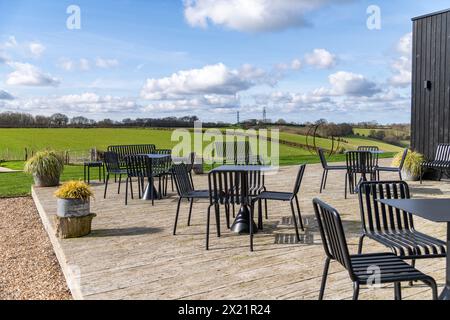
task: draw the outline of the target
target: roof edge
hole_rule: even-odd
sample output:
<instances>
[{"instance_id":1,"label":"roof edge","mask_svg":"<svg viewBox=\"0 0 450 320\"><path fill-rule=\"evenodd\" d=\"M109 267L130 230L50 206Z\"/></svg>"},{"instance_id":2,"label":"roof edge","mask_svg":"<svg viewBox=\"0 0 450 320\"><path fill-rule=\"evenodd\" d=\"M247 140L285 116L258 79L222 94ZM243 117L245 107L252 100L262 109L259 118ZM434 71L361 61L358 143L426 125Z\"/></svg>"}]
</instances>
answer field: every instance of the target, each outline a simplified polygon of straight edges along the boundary
<instances>
[{"instance_id":1,"label":"roof edge","mask_svg":"<svg viewBox=\"0 0 450 320\"><path fill-rule=\"evenodd\" d=\"M412 22L413 21L429 17L436 15L438 15L444 13L450 12L450 8L442 10L427 14L422 15L412 18Z\"/></svg>"}]
</instances>

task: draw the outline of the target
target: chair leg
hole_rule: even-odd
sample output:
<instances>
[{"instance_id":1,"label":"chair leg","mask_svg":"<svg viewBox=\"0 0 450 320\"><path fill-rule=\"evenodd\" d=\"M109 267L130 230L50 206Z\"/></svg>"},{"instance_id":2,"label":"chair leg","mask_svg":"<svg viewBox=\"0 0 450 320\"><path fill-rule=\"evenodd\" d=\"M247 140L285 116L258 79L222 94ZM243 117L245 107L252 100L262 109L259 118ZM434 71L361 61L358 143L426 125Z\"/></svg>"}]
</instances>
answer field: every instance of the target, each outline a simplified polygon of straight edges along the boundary
<instances>
[{"instance_id":1,"label":"chair leg","mask_svg":"<svg viewBox=\"0 0 450 320\"><path fill-rule=\"evenodd\" d=\"M131 176L129 180L130 182L130 189L131 199L134 199L133 184L132 178Z\"/></svg>"},{"instance_id":2,"label":"chair leg","mask_svg":"<svg viewBox=\"0 0 450 320\"><path fill-rule=\"evenodd\" d=\"M193 204L194 199L192 197L190 200L190 207L189 211L188 222L187 226L190 226L191 224L191 218L192 214Z\"/></svg>"},{"instance_id":3,"label":"chair leg","mask_svg":"<svg viewBox=\"0 0 450 320\"><path fill-rule=\"evenodd\" d=\"M358 300L359 297L360 285L358 282L354 282L353 285L353 300Z\"/></svg>"},{"instance_id":4,"label":"chair leg","mask_svg":"<svg viewBox=\"0 0 450 320\"><path fill-rule=\"evenodd\" d=\"M324 170L322 176L320 187L320 192L318 193L322 193L323 189L323 188L325 177L326 170Z\"/></svg>"},{"instance_id":5,"label":"chair leg","mask_svg":"<svg viewBox=\"0 0 450 320\"><path fill-rule=\"evenodd\" d=\"M230 216L230 208L228 203L226 203L225 206L225 212L227 227L228 231L231 227Z\"/></svg>"},{"instance_id":6,"label":"chair leg","mask_svg":"<svg viewBox=\"0 0 450 320\"><path fill-rule=\"evenodd\" d=\"M416 259L412 259L411 264L411 266L415 268L416 264ZM414 284L414 281L410 281L409 284L411 286L415 285Z\"/></svg>"},{"instance_id":7,"label":"chair leg","mask_svg":"<svg viewBox=\"0 0 450 320\"><path fill-rule=\"evenodd\" d=\"M173 233L173 235L176 235L177 224L178 222L179 214L182 198L180 197L178 201L176 214L174 226Z\"/></svg>"},{"instance_id":8,"label":"chair leg","mask_svg":"<svg viewBox=\"0 0 450 320\"><path fill-rule=\"evenodd\" d=\"M400 282L396 282L394 285L395 296L395 300L402 300L401 288L401 284Z\"/></svg>"},{"instance_id":9,"label":"chair leg","mask_svg":"<svg viewBox=\"0 0 450 320\"><path fill-rule=\"evenodd\" d=\"M298 228L297 219L295 212L293 201L293 198L290 202L292 214L293 219L295 227L296 235L298 242L300 242L300 237Z\"/></svg>"},{"instance_id":10,"label":"chair leg","mask_svg":"<svg viewBox=\"0 0 450 320\"><path fill-rule=\"evenodd\" d=\"M345 180L345 199L347 199L347 190L349 177L348 173L346 173Z\"/></svg>"},{"instance_id":11,"label":"chair leg","mask_svg":"<svg viewBox=\"0 0 450 320\"><path fill-rule=\"evenodd\" d=\"M207 216L206 233L206 250L209 250L209 242L210 224L210 217L211 209L213 205L210 205L208 208L207 212Z\"/></svg>"},{"instance_id":12,"label":"chair leg","mask_svg":"<svg viewBox=\"0 0 450 320\"><path fill-rule=\"evenodd\" d=\"M217 235L220 239L221 236L220 223L220 209L219 204L216 204L215 207L216 223Z\"/></svg>"},{"instance_id":13,"label":"chair leg","mask_svg":"<svg viewBox=\"0 0 450 320\"><path fill-rule=\"evenodd\" d=\"M323 189L325 190L326 188L328 178L328 174L329 172L330 171L326 170L325 176Z\"/></svg>"},{"instance_id":14,"label":"chair leg","mask_svg":"<svg viewBox=\"0 0 450 320\"><path fill-rule=\"evenodd\" d=\"M399 175L400 181L403 181L402 174L400 170L399 171Z\"/></svg>"},{"instance_id":15,"label":"chair leg","mask_svg":"<svg viewBox=\"0 0 450 320\"><path fill-rule=\"evenodd\" d=\"M128 185L129 177L127 177L126 182L126 188L125 201L125 205L128 205Z\"/></svg>"},{"instance_id":16,"label":"chair leg","mask_svg":"<svg viewBox=\"0 0 450 320\"><path fill-rule=\"evenodd\" d=\"M262 200L258 200L258 228L259 230L263 230L263 221L262 216L263 218L262 209Z\"/></svg>"},{"instance_id":17,"label":"chair leg","mask_svg":"<svg viewBox=\"0 0 450 320\"><path fill-rule=\"evenodd\" d=\"M432 290L432 299L434 300L438 300L438 298L437 285L434 279L430 277L428 280L422 280L422 282L429 286Z\"/></svg>"},{"instance_id":18,"label":"chair leg","mask_svg":"<svg viewBox=\"0 0 450 320\"><path fill-rule=\"evenodd\" d=\"M420 172L419 176L420 174L420 184L424 183L423 182L423 168L421 165Z\"/></svg>"},{"instance_id":19,"label":"chair leg","mask_svg":"<svg viewBox=\"0 0 450 320\"><path fill-rule=\"evenodd\" d=\"M330 258L327 258L325 262L322 279L320 291L319 296L319 300L323 300L326 284L329 268L330 262Z\"/></svg>"},{"instance_id":20,"label":"chair leg","mask_svg":"<svg viewBox=\"0 0 450 320\"><path fill-rule=\"evenodd\" d=\"M265 199L265 216L266 220L269 219L268 214L268 201L269 200Z\"/></svg>"},{"instance_id":21,"label":"chair leg","mask_svg":"<svg viewBox=\"0 0 450 320\"><path fill-rule=\"evenodd\" d=\"M118 194L120 194L121 188L122 175L119 175L119 180L118 184L119 182L118 187Z\"/></svg>"},{"instance_id":22,"label":"chair leg","mask_svg":"<svg viewBox=\"0 0 450 320\"><path fill-rule=\"evenodd\" d=\"M358 254L361 255L362 253L363 246L363 242L365 237L365 234L364 234L360 236L359 241L358 250Z\"/></svg>"},{"instance_id":23,"label":"chair leg","mask_svg":"<svg viewBox=\"0 0 450 320\"><path fill-rule=\"evenodd\" d=\"M109 178L109 173L108 173L105 180L105 186L104 195L104 199L106 199L107 190L108 186Z\"/></svg>"},{"instance_id":24,"label":"chair leg","mask_svg":"<svg viewBox=\"0 0 450 320\"><path fill-rule=\"evenodd\" d=\"M302 218L301 213L298 197L299 196L295 195L296 204L300 226L303 232L305 230L304 227Z\"/></svg>"},{"instance_id":25,"label":"chair leg","mask_svg":"<svg viewBox=\"0 0 450 320\"><path fill-rule=\"evenodd\" d=\"M253 216L254 208L254 204L253 201L249 211L249 221L250 221L249 225L249 229L250 245L250 251L252 252L254 251L253 246Z\"/></svg>"}]
</instances>

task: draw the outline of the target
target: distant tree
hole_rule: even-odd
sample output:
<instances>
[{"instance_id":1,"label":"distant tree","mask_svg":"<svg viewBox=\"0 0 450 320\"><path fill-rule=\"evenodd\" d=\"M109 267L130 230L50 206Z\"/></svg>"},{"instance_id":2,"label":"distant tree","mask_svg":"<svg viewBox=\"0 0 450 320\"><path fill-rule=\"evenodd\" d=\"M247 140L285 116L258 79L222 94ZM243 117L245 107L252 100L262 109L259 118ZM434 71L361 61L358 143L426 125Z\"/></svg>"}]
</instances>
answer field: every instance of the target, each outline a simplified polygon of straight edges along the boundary
<instances>
[{"instance_id":1,"label":"distant tree","mask_svg":"<svg viewBox=\"0 0 450 320\"><path fill-rule=\"evenodd\" d=\"M69 123L69 119L66 115L59 113L55 113L57 114L54 114L50 117L52 126L61 127L65 127Z\"/></svg>"},{"instance_id":2,"label":"distant tree","mask_svg":"<svg viewBox=\"0 0 450 320\"><path fill-rule=\"evenodd\" d=\"M81 116L77 116L79 117L75 117L70 120L70 124L74 126L86 126L90 124L90 120L88 118Z\"/></svg>"}]
</instances>

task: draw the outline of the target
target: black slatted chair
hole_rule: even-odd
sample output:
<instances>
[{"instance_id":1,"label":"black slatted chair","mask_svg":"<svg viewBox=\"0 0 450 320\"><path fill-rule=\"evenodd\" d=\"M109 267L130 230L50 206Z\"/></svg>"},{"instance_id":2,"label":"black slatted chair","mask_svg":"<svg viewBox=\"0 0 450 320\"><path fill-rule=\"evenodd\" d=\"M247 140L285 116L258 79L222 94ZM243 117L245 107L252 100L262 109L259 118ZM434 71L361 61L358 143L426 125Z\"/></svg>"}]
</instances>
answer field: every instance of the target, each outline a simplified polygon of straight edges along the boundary
<instances>
[{"instance_id":1,"label":"black slatted chair","mask_svg":"<svg viewBox=\"0 0 450 320\"><path fill-rule=\"evenodd\" d=\"M153 154L156 152L156 148L154 144L141 144L139 145L124 145L110 146L106 149L110 152L114 152L118 155L119 159L120 166L122 169L126 168L126 162L125 157L131 155L136 155Z\"/></svg>"},{"instance_id":2,"label":"black slatted chair","mask_svg":"<svg viewBox=\"0 0 450 320\"><path fill-rule=\"evenodd\" d=\"M199 199L203 199L208 200L210 196L208 190L195 190L192 185L187 165L183 164L177 164L172 166L173 175L179 198L177 208L173 234L176 235L176 232L180 209L181 203L183 199L187 199L190 203L189 215L188 220L188 226L190 226L193 206L194 200Z\"/></svg>"},{"instance_id":3,"label":"black slatted chair","mask_svg":"<svg viewBox=\"0 0 450 320\"><path fill-rule=\"evenodd\" d=\"M321 163L324 171L323 172L320 189L320 194L326 188L327 180L329 171L345 171L347 170L347 166L343 165L329 165L326 158L325 153L323 149L318 149L318 152Z\"/></svg>"},{"instance_id":4,"label":"black slatted chair","mask_svg":"<svg viewBox=\"0 0 450 320\"><path fill-rule=\"evenodd\" d=\"M350 255L341 219L339 213L333 208L318 199L313 199L313 205L321 236L324 249L327 257L325 263L321 286L319 296L319 300L323 300L330 262L335 261L339 262L348 272L349 276L353 283L353 299L357 300L359 296L360 285L372 285L374 280L379 282L380 284L393 283L395 290L395 300L401 300L401 282L421 281L431 287L433 300L437 300L437 286L435 280L431 277L422 273L392 253L382 253ZM374 274L375 270L379 270L379 274Z\"/></svg>"},{"instance_id":5,"label":"black slatted chair","mask_svg":"<svg viewBox=\"0 0 450 320\"><path fill-rule=\"evenodd\" d=\"M106 197L110 175L119 176L118 193L119 194L120 194L120 190L122 177L127 175L127 170L122 168L121 168L119 159L118 155L114 152L105 152L104 155L104 162L106 169L107 173L105 181L104 199L105 198L106 200Z\"/></svg>"},{"instance_id":6,"label":"black slatted chair","mask_svg":"<svg viewBox=\"0 0 450 320\"><path fill-rule=\"evenodd\" d=\"M156 163L161 168L157 168L157 170L161 172L159 172L159 177L162 181L161 191L164 196L167 196L168 186L168 182L169 178L171 179L171 183L172 191L174 191L174 181L173 174L171 170L171 168L173 164L171 154L172 156L172 150L170 149L158 149L154 152L157 154L165 155L169 155L170 157L171 158L157 160Z\"/></svg>"},{"instance_id":7,"label":"black slatted chair","mask_svg":"<svg viewBox=\"0 0 450 320\"><path fill-rule=\"evenodd\" d=\"M409 149L405 148L403 153L402 156L400 163L398 167L383 167L377 166L376 171L377 171L378 179L379 181L380 179L380 172L397 172L399 175L400 180L403 180L402 173L403 167L407 156L409 151Z\"/></svg>"},{"instance_id":8,"label":"black slatted chair","mask_svg":"<svg viewBox=\"0 0 450 320\"><path fill-rule=\"evenodd\" d=\"M365 182L361 184L359 196L360 209L362 224L362 234L359 242L358 253L362 252L364 238L367 237L380 243L391 249L393 253L405 259L412 259L414 264L416 259L445 257L446 253L446 246L445 242L417 231L414 226L414 221L413 217L410 213L389 207L377 201L379 199L410 199L410 194L408 184L402 181L385 181L383 182Z\"/></svg>"},{"instance_id":9,"label":"black slatted chair","mask_svg":"<svg viewBox=\"0 0 450 320\"><path fill-rule=\"evenodd\" d=\"M152 164L151 159L143 155L133 155L125 157L125 161L127 169L126 191L125 200L125 205L128 205L128 186L130 186L131 195L132 199L134 198L133 191L133 178L137 178L139 191L139 198L141 198L142 194L145 189L144 186L145 180L147 180L149 184L151 194L154 194L153 185ZM152 196L152 205L154 205L154 200Z\"/></svg>"},{"instance_id":10,"label":"black slatted chair","mask_svg":"<svg viewBox=\"0 0 450 320\"><path fill-rule=\"evenodd\" d=\"M258 195L252 197L252 208L254 208L255 203L258 202L259 206L259 216L261 216L261 201L273 200L278 201L290 202L293 220L294 222L297 240L300 241L300 237L299 233L298 224L300 224L301 229L304 230L303 221L302 222L301 212L298 199L298 195L306 167L306 165L301 165L299 168L294 187L293 192L283 192L263 191ZM297 223L297 217L295 212L294 203L294 199L296 204L298 219L298 223Z\"/></svg>"},{"instance_id":11,"label":"black slatted chair","mask_svg":"<svg viewBox=\"0 0 450 320\"><path fill-rule=\"evenodd\" d=\"M380 150L378 146L358 146L357 151L368 152L370 152L372 155L372 160L373 164L372 167L378 166L379 160L379 152Z\"/></svg>"},{"instance_id":12,"label":"black slatted chair","mask_svg":"<svg viewBox=\"0 0 450 320\"><path fill-rule=\"evenodd\" d=\"M422 185L422 180L423 174L426 169L431 169L439 171L439 180L441 180L444 172L448 173L450 169L450 144L439 144L437 148L436 153L434 160L424 161L421 166L420 178L420 182Z\"/></svg>"},{"instance_id":13,"label":"black slatted chair","mask_svg":"<svg viewBox=\"0 0 450 320\"><path fill-rule=\"evenodd\" d=\"M227 227L230 228L230 206L239 205L244 201L250 203L249 199L243 199L243 195L241 192L241 188L239 187L240 181L239 177L240 173L236 172L225 172L211 171L208 175L209 197L209 206L207 212L207 221L206 244L206 250L209 250L210 218L212 208L214 207L216 218L217 234L219 238L221 236L220 229L220 207L221 205L225 206L225 214L227 222ZM253 225L254 224L250 223L250 237L252 242L253 229L252 231Z\"/></svg>"},{"instance_id":14,"label":"black slatted chair","mask_svg":"<svg viewBox=\"0 0 450 320\"><path fill-rule=\"evenodd\" d=\"M345 199L347 199L347 191L349 190L351 194L355 193L355 189L358 188L360 183L368 180L368 175L371 180L376 176L376 164L374 160L373 154L369 151L347 151L346 154L346 164L347 170L345 184Z\"/></svg>"}]
</instances>

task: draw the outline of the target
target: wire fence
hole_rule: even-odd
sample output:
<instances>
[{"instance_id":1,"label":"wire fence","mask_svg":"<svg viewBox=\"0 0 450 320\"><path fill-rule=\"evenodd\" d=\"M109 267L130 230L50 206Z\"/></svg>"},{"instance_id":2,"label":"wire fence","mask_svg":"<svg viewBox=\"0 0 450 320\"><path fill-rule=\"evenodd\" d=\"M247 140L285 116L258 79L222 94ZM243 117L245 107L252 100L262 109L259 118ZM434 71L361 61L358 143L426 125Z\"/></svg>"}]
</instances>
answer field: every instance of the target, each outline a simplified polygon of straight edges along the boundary
<instances>
[{"instance_id":1,"label":"wire fence","mask_svg":"<svg viewBox=\"0 0 450 320\"><path fill-rule=\"evenodd\" d=\"M98 160L101 153L95 148L88 150L59 150L55 151L64 159L65 164L69 164L76 165L82 164L87 161L93 161ZM6 149L0 149L0 162L17 161L26 161L32 157L36 152L34 149L25 148L21 151L14 149L4 148Z\"/></svg>"}]
</instances>

